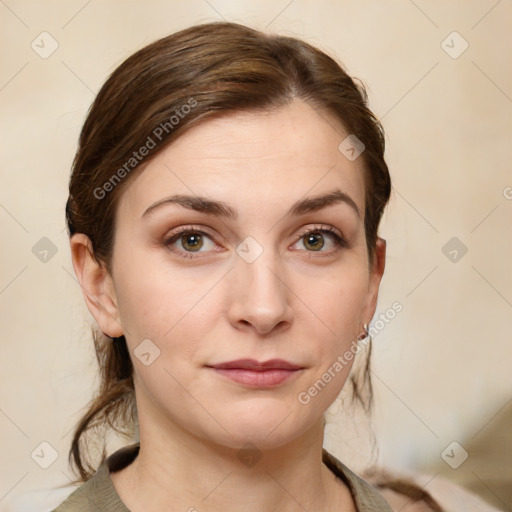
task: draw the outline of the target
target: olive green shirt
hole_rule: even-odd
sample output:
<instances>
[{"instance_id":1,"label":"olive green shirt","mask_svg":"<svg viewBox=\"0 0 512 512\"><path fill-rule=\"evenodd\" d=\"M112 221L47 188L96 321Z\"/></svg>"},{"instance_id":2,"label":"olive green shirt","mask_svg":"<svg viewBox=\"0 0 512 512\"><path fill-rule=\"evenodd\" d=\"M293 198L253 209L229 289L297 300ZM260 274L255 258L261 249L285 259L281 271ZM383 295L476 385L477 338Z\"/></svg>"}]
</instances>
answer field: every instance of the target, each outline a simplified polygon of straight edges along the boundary
<instances>
[{"instance_id":1,"label":"olive green shirt","mask_svg":"<svg viewBox=\"0 0 512 512\"><path fill-rule=\"evenodd\" d=\"M120 449L105 459L96 472L89 480L73 491L69 497L52 512L130 512L121 500L116 491L110 476L110 472L119 471L131 463L139 453L139 442ZM332 472L346 483L352 495L358 512L394 512L374 487L356 475L336 458L323 449L323 461Z\"/></svg>"}]
</instances>

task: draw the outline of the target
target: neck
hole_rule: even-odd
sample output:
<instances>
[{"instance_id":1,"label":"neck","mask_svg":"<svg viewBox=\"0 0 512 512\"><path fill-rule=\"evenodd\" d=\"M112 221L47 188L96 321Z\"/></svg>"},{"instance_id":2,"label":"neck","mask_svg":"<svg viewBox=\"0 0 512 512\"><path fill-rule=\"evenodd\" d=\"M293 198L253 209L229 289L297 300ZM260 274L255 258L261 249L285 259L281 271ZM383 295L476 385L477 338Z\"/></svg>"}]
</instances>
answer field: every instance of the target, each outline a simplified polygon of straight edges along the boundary
<instances>
[{"instance_id":1,"label":"neck","mask_svg":"<svg viewBox=\"0 0 512 512\"><path fill-rule=\"evenodd\" d=\"M174 509L195 512L206 510L213 512L229 510L235 512L277 511L282 512L341 509L349 511L355 510L350 493L346 487L322 462L323 429L324 425L323 418L311 429L287 444L264 452L248 447L246 451L213 444L175 427L158 430L153 422L144 422L140 416L140 452L131 464L122 470L111 474L112 481L121 499L132 512L153 510L157 512L167 510L171 502ZM153 425L150 429L143 428L143 425Z\"/></svg>"}]
</instances>

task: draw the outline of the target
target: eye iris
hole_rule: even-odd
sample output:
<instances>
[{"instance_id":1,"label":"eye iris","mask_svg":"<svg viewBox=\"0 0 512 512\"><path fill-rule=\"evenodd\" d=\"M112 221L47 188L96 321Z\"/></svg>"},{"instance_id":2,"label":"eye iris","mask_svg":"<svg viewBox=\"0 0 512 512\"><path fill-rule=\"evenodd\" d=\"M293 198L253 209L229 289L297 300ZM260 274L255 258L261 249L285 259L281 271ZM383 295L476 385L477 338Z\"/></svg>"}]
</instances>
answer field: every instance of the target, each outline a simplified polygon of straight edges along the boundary
<instances>
[{"instance_id":1,"label":"eye iris","mask_svg":"<svg viewBox=\"0 0 512 512\"><path fill-rule=\"evenodd\" d=\"M323 235L320 233L311 233L306 236L305 243L306 246L311 245L313 250L316 251L322 248L324 245Z\"/></svg>"},{"instance_id":2,"label":"eye iris","mask_svg":"<svg viewBox=\"0 0 512 512\"><path fill-rule=\"evenodd\" d=\"M188 250L195 251L199 250L203 244L202 236L198 234L190 233L181 237L183 247Z\"/></svg>"}]
</instances>

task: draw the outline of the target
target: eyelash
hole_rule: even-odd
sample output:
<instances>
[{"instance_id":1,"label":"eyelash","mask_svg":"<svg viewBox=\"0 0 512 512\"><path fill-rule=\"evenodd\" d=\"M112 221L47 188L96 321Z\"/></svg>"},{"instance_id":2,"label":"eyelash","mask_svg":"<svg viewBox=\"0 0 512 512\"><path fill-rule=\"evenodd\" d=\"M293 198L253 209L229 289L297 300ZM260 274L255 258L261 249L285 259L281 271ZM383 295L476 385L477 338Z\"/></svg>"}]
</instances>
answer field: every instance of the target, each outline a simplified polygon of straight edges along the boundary
<instances>
[{"instance_id":1,"label":"eyelash","mask_svg":"<svg viewBox=\"0 0 512 512\"><path fill-rule=\"evenodd\" d=\"M177 250L171 247L179 238L187 234L197 234L206 236L211 239L212 237L207 233L200 229L196 229L192 226L185 226L172 233L164 240L163 245L181 257L190 259L191 258L202 257L193 252ZM328 226L315 226L313 229L309 229L305 231L300 235L295 243L296 243L307 235L319 233L330 235L333 239L336 246L333 251L317 251L322 256L330 256L334 253L344 248L348 247L346 240L336 232L335 228ZM314 254L316 251L305 251Z\"/></svg>"}]
</instances>

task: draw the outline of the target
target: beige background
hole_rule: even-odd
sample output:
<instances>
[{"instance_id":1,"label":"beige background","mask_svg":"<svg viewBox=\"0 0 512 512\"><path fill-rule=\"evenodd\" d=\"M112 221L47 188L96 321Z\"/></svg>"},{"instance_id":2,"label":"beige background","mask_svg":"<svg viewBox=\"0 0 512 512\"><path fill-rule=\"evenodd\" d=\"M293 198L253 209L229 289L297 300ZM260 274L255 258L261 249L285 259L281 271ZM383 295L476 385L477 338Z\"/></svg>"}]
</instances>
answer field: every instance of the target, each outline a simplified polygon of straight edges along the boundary
<instances>
[{"instance_id":1,"label":"beige background","mask_svg":"<svg viewBox=\"0 0 512 512\"><path fill-rule=\"evenodd\" d=\"M395 189L381 230L388 243L388 259L379 302L379 313L398 300L404 308L374 339L374 369L376 400L373 427L379 450L372 453L364 421L347 409L343 418L336 403L326 433L325 446L356 471L373 462L404 470L415 469L425 473L424 486L442 476L462 483L504 510L512 505L509 476L512 455L511 420L512 387L510 325L512 309L511 232L512 208L511 138L512 100L512 4L509 0L453 1L416 0L334 1L281 0L263 1L210 0L133 2L111 1L0 1L2 60L0 71L1 147L0 224L1 228L0 307L2 334L0 406L1 447L0 510L24 510L20 503L31 496L25 492L69 483L67 453L73 428L97 384L92 343L87 326L90 320L72 271L64 221L68 177L80 129L90 103L109 74L132 52L160 37L190 25L222 18L302 38L333 54L367 85L373 111L381 118L387 133L387 157ZM457 469L449 468L440 455L454 440L469 452L469 458ZM43 441L51 444L59 457L44 470L30 457ZM46 236L58 250L45 264L31 249ZM58 49L45 60L31 48L31 42L50 48L49 36L38 36L45 30L58 42ZM442 249L453 236L468 248L465 255L456 246ZM450 461L457 460L463 452L456 446ZM40 510L44 510L44 496L38 493Z\"/></svg>"}]
</instances>

